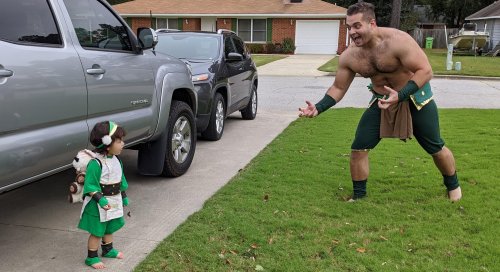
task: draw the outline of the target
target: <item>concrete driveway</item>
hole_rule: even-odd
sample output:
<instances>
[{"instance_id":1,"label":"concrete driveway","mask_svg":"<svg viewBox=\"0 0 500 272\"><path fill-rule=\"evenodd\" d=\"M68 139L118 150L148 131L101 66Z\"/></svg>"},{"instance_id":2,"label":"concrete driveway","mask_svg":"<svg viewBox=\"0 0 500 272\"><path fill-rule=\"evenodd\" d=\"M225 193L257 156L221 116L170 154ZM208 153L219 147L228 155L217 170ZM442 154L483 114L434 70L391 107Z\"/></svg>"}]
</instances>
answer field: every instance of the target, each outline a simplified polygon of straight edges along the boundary
<instances>
[{"instance_id":1,"label":"concrete driveway","mask_svg":"<svg viewBox=\"0 0 500 272\"><path fill-rule=\"evenodd\" d=\"M237 113L228 119L223 137L219 142L199 141L192 166L184 176L173 179L140 176L136 174L136 162L137 152L128 150L122 156L126 175L130 185L128 193L131 199L131 217L126 217L126 226L115 234L115 246L125 252L126 260L105 260L108 268L103 271L130 271L154 249L159 243L192 214L202 208L204 202L226 183L297 117L297 108L304 105L304 100L308 99L314 102L321 98L334 79L330 76L290 76L292 71L313 70L330 58L320 59L312 55L307 69L305 57L299 56L288 60L297 59L287 63L286 76L269 76L260 66L259 104L257 119L250 121L242 120ZM67 186L74 177L73 171L69 170L0 196L0 271L95 271L82 263L86 255L86 240L88 235L76 228L81 205L66 203ZM434 79L432 83L438 105L485 108L500 108L500 81ZM351 85L351 89L340 103L338 107L365 107L370 97L366 89L368 79L356 78Z\"/></svg>"}]
</instances>

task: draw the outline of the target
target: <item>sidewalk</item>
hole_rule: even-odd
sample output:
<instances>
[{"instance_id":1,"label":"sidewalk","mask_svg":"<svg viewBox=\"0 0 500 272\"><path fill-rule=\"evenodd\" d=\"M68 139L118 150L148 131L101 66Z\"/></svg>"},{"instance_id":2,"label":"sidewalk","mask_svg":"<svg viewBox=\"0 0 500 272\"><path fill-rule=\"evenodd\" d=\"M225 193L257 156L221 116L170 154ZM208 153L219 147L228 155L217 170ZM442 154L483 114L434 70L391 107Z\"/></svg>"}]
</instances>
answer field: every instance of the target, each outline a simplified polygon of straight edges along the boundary
<instances>
[{"instance_id":1,"label":"sidewalk","mask_svg":"<svg viewBox=\"0 0 500 272\"><path fill-rule=\"evenodd\" d=\"M283 59L266 64L257 68L259 76L327 76L332 73L327 72L323 72L316 69L321 66L336 56L334 55L291 55Z\"/></svg>"}]
</instances>

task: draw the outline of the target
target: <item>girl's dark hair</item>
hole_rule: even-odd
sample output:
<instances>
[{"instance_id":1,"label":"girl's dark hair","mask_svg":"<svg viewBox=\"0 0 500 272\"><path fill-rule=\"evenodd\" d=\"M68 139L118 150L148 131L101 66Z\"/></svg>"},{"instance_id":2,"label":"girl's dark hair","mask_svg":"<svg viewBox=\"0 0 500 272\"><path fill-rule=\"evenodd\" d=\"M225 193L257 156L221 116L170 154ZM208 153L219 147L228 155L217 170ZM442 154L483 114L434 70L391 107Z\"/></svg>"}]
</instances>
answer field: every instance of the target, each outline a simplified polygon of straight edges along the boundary
<instances>
[{"instance_id":1,"label":"girl's dark hair","mask_svg":"<svg viewBox=\"0 0 500 272\"><path fill-rule=\"evenodd\" d=\"M356 15L354 14L362 13L365 20L368 21L375 19L375 8L373 4L365 2L359 2L357 3L352 5L348 7L347 14L347 16Z\"/></svg>"},{"instance_id":2,"label":"girl's dark hair","mask_svg":"<svg viewBox=\"0 0 500 272\"><path fill-rule=\"evenodd\" d=\"M92 130L90 134L90 143L97 148L93 150L98 153L105 154L107 153L107 148L117 139L123 139L126 134L125 130L120 126L118 126L114 134L111 136L112 142L110 145L103 145L102 139L105 135L109 135L110 127L110 121L104 121L96 124Z\"/></svg>"}]
</instances>

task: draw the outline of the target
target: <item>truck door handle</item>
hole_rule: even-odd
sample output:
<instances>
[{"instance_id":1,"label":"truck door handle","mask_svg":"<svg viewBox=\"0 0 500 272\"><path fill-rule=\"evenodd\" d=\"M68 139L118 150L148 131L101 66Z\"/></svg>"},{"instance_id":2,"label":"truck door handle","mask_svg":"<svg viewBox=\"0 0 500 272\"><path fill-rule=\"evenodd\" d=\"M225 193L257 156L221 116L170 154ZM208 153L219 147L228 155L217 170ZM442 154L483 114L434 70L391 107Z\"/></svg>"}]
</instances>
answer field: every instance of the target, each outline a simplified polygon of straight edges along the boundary
<instances>
[{"instance_id":1,"label":"truck door handle","mask_svg":"<svg viewBox=\"0 0 500 272\"><path fill-rule=\"evenodd\" d=\"M105 69L100 68L100 66L95 64L92 67L92 68L87 69L86 72L91 75L101 75L105 73Z\"/></svg>"},{"instance_id":2,"label":"truck door handle","mask_svg":"<svg viewBox=\"0 0 500 272\"><path fill-rule=\"evenodd\" d=\"M0 77L11 77L13 75L13 71L5 69L0 69Z\"/></svg>"},{"instance_id":3,"label":"truck door handle","mask_svg":"<svg viewBox=\"0 0 500 272\"><path fill-rule=\"evenodd\" d=\"M86 72L91 75L100 75L105 73L105 70L101 68L89 68L91 69L87 69Z\"/></svg>"}]
</instances>

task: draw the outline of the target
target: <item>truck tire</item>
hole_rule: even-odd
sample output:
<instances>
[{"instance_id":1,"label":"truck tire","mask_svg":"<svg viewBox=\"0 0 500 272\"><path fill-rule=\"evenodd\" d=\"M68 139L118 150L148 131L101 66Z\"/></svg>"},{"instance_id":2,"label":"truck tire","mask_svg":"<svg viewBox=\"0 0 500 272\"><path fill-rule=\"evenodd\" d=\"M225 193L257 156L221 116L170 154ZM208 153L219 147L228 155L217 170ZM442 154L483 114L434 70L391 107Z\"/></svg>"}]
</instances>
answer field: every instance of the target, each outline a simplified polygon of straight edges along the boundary
<instances>
[{"instance_id":1,"label":"truck tire","mask_svg":"<svg viewBox=\"0 0 500 272\"><path fill-rule=\"evenodd\" d=\"M208 126L205 131L202 132L201 135L204 139L208 140L215 141L219 140L222 136L224 129L226 109L226 105L224 99L220 93L216 93L214 97L214 102L212 106L212 109Z\"/></svg>"},{"instance_id":2,"label":"truck tire","mask_svg":"<svg viewBox=\"0 0 500 272\"><path fill-rule=\"evenodd\" d=\"M241 110L241 114L243 119L247 120L251 120L255 119L257 112L258 99L257 98L257 88L253 83L252 88L250 100L245 108Z\"/></svg>"},{"instance_id":3,"label":"truck tire","mask_svg":"<svg viewBox=\"0 0 500 272\"><path fill-rule=\"evenodd\" d=\"M165 154L164 165L162 173L162 176L175 177L183 175L189 168L193 159L196 147L196 127L195 118L191 108L185 102L173 100L171 105L170 116L169 116L167 133L167 151Z\"/></svg>"}]
</instances>

